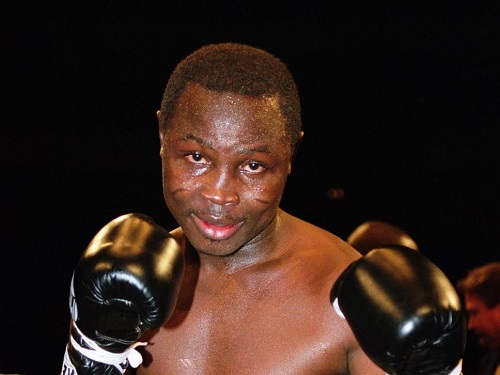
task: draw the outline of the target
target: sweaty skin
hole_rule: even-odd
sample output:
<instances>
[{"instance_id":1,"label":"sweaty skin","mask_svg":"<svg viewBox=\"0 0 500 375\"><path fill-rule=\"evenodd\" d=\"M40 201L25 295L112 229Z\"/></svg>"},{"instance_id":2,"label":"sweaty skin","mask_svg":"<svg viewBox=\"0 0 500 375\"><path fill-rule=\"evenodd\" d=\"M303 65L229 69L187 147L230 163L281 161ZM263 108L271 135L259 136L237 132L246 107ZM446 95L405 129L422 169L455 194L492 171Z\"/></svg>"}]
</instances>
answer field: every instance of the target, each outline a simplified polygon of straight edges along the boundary
<instances>
[{"instance_id":1,"label":"sweaty skin","mask_svg":"<svg viewBox=\"0 0 500 375\"><path fill-rule=\"evenodd\" d=\"M291 148L276 98L256 98L230 93L214 92L191 83L182 95L166 131L160 130L164 193L166 204L181 227L171 232L184 247L187 264L185 276L175 311L167 324L147 337L150 344L142 349L144 361L137 374L218 374L292 375L339 374L375 375L384 373L369 360L360 348L346 322L334 312L329 299L330 289L341 272L361 255L349 245L334 235L284 212L279 205L287 177L291 171Z\"/></svg>"}]
</instances>

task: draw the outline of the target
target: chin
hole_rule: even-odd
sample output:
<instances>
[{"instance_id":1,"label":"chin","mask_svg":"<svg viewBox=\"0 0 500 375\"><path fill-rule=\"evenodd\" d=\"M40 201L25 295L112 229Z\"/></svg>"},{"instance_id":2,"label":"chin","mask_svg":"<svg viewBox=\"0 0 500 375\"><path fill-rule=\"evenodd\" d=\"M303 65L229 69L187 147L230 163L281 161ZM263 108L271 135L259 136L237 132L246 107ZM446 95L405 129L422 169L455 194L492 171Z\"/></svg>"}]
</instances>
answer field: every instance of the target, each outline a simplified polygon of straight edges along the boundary
<instances>
[{"instance_id":1,"label":"chin","mask_svg":"<svg viewBox=\"0 0 500 375\"><path fill-rule=\"evenodd\" d=\"M229 255L235 252L239 248L231 244L229 240L216 240L197 235L195 236L190 236L188 233L187 237L189 240L191 245L198 251L209 255L220 256L224 256Z\"/></svg>"}]
</instances>

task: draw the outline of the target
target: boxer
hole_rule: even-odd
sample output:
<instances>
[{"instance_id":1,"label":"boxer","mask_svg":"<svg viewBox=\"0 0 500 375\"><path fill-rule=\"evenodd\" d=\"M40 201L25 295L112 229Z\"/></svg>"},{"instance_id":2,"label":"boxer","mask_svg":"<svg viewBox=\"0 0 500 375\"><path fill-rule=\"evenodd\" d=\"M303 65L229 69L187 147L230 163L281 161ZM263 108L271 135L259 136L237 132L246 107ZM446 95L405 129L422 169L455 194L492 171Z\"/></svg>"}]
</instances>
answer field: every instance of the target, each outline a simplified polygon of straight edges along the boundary
<instances>
[{"instance_id":1,"label":"boxer","mask_svg":"<svg viewBox=\"0 0 500 375\"><path fill-rule=\"evenodd\" d=\"M280 207L280 202L299 144L303 137L300 102L296 85L289 69L281 60L264 50L240 43L220 43L201 47L182 60L175 68L168 81L157 116L159 128L163 191L166 204L179 226L169 233L183 249L185 269L175 307L167 322L147 332L142 340L149 345L136 347L144 361L134 370L138 375L153 374L334 374L371 375L384 374L387 367L365 341L371 342L373 331L364 339L353 315L362 316L367 325L379 323L372 319L383 314L370 309L375 306L360 294L365 304L352 315L348 298L352 290L347 280L364 278L340 276L353 264L363 264L360 253L339 237L288 213ZM422 374L441 374L453 370L460 345L449 346L450 351L430 349L434 343L427 343L425 355L399 359L403 368L425 362ZM450 305L450 318L434 325L433 337L447 337L449 324L460 318L455 305ZM436 280L425 281L433 272L421 274L410 273L408 280L427 286ZM391 274L393 267L378 285L380 289L393 289ZM336 313L330 300L333 287L336 291L342 316ZM418 291L432 298L434 292L426 288ZM397 345L407 346L407 341L394 336ZM307 189L304 194L296 199L307 199ZM380 336L387 334L381 324ZM396 258L396 265L403 260Z\"/></svg>"}]
</instances>

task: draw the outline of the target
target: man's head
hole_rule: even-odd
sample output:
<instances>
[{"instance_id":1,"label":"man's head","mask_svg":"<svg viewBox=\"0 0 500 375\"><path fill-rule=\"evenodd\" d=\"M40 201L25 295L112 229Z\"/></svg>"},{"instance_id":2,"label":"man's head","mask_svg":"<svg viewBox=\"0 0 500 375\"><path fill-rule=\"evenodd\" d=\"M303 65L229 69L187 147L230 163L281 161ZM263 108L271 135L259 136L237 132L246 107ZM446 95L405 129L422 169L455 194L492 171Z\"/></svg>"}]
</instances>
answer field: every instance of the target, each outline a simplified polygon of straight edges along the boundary
<instances>
[{"instance_id":1,"label":"man's head","mask_svg":"<svg viewBox=\"0 0 500 375\"><path fill-rule=\"evenodd\" d=\"M199 252L220 256L232 254L242 247L263 246L265 242L273 243L275 234L272 223L278 224L276 218L285 183L291 170L292 159L301 135L300 106L296 88L291 74L282 62L268 53L252 47L236 44L221 44L203 47L190 55L177 66L168 82L158 116L160 132L164 198L170 211L192 244Z\"/></svg>"},{"instance_id":2,"label":"man's head","mask_svg":"<svg viewBox=\"0 0 500 375\"><path fill-rule=\"evenodd\" d=\"M462 292L465 300L465 305L468 315L468 328L476 334L481 345L493 350L500 350L500 262L493 262L471 270L466 277L457 282L457 289Z\"/></svg>"},{"instance_id":3,"label":"man's head","mask_svg":"<svg viewBox=\"0 0 500 375\"><path fill-rule=\"evenodd\" d=\"M412 237L404 230L390 223L377 220L371 220L363 223L353 230L346 240L350 244L362 254L365 254L371 250L378 247L382 247L386 245L402 245L418 251L418 246Z\"/></svg>"},{"instance_id":4,"label":"man's head","mask_svg":"<svg viewBox=\"0 0 500 375\"><path fill-rule=\"evenodd\" d=\"M276 97L282 114L286 120L287 130L292 148L292 157L296 152L302 136L301 106L297 88L293 77L288 68L281 60L264 50L240 43L220 43L206 45L196 50L181 61L176 67L168 80L161 104L162 127L168 126L168 122L176 109L177 102L189 83L195 83L215 92L228 92L257 97Z\"/></svg>"}]
</instances>

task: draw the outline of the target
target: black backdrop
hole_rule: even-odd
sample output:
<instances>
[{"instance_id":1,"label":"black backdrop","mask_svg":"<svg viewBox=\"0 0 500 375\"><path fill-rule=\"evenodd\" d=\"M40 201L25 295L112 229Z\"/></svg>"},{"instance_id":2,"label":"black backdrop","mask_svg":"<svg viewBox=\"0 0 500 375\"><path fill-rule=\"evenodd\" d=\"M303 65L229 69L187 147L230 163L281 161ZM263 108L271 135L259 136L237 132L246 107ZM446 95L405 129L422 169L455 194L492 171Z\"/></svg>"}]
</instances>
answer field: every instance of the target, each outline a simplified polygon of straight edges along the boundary
<instances>
[{"instance_id":1,"label":"black backdrop","mask_svg":"<svg viewBox=\"0 0 500 375\"><path fill-rule=\"evenodd\" d=\"M499 168L497 125L499 118L499 96L498 53L500 41L497 9L474 2L400 2L388 3L334 1L322 6L305 1L247 2L230 0L206 4L192 1L155 3L123 1L95 3L3 1L1 15L2 80L1 169L2 249L0 303L0 372L21 372L29 374L53 374L59 372L70 318L67 305L69 282L75 262L97 230L116 216L130 212L144 212L169 229L175 225L164 206L161 189L159 149L155 116L168 75L180 59L202 44L223 41L246 42L268 50L285 60L296 78L302 98L305 137L281 205L284 209L344 237L358 224L368 219L389 220L407 229L419 243L422 252L439 265L453 282L470 268L498 257L495 216L498 212ZM346 193L343 200L328 199L328 190L341 187Z\"/></svg>"}]
</instances>

